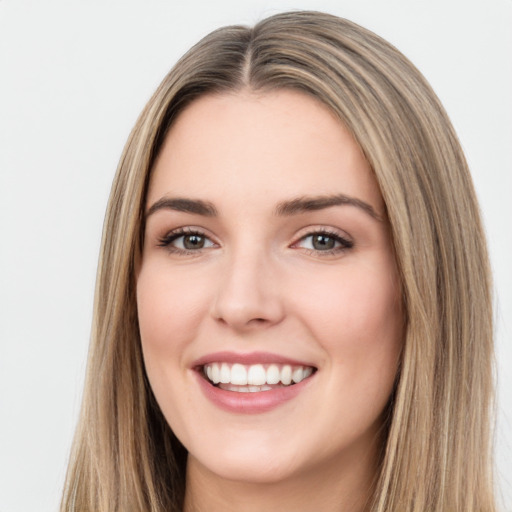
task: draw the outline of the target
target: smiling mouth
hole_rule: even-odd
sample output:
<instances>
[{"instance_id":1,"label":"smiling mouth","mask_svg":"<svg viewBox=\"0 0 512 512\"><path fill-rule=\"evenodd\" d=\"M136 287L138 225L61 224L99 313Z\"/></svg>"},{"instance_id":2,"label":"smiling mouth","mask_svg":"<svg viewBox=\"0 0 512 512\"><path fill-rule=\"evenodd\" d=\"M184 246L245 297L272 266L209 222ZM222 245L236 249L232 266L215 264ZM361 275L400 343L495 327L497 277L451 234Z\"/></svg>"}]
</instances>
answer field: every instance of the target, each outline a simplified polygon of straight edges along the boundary
<instances>
[{"instance_id":1,"label":"smiling mouth","mask_svg":"<svg viewBox=\"0 0 512 512\"><path fill-rule=\"evenodd\" d=\"M228 391L239 392L255 392L270 391L277 388L289 387L299 383L308 378L317 370L313 367L300 365L280 364L262 364L244 365L239 363L215 362L203 365L200 370L207 381L217 387Z\"/></svg>"}]
</instances>

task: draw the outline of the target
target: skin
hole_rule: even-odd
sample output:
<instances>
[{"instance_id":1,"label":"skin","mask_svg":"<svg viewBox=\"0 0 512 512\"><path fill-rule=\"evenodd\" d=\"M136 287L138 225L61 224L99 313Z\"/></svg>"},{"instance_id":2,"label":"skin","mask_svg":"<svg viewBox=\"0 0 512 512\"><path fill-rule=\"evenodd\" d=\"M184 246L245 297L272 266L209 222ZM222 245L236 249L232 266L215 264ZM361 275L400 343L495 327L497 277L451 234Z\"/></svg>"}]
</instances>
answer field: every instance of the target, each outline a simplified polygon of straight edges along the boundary
<instances>
[{"instance_id":1,"label":"skin","mask_svg":"<svg viewBox=\"0 0 512 512\"><path fill-rule=\"evenodd\" d=\"M282 91L260 94L244 91L236 93L204 96L188 106L173 125L153 169L147 199L147 219L143 252L137 276L138 310L145 366L154 394L170 426L188 450L186 510L233 511L363 511L376 473L382 413L392 392L402 341L403 318L397 272L383 200L369 165L349 132L321 103L299 92ZM318 370L296 397L268 411L256 414L231 413L212 403L201 391L193 361L217 350L239 353L267 352L307 362ZM343 194L371 206L374 215L356 204L345 204L278 215L275 208L285 200ZM212 203L218 215L210 216L152 206L168 198L187 198ZM182 251L184 237L169 242L169 234L184 227L205 235L203 248ZM311 234L318 231L350 241L347 248L338 242L330 252L313 244Z\"/></svg>"}]
</instances>

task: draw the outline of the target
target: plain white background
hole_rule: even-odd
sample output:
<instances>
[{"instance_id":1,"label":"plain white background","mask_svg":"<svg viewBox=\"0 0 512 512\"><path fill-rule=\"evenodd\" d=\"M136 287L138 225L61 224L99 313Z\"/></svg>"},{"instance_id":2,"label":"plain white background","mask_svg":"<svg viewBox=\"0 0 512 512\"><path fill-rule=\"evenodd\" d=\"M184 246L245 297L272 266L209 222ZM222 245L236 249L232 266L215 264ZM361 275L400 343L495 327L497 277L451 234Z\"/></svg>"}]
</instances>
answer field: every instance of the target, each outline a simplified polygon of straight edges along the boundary
<instances>
[{"instance_id":1,"label":"plain white background","mask_svg":"<svg viewBox=\"0 0 512 512\"><path fill-rule=\"evenodd\" d=\"M237 23L251 24L268 15L287 9L318 9L346 17L370 29L392 42L418 66L436 90L452 119L470 163L487 230L496 284L498 419L496 439L497 464L504 509L512 509L512 334L512 0L338 0L334 1L276 0L156 1L0 0L0 512L56 511L80 401L90 327L95 273L103 216L111 181L124 143L142 107L177 58L202 36L221 25Z\"/></svg>"}]
</instances>

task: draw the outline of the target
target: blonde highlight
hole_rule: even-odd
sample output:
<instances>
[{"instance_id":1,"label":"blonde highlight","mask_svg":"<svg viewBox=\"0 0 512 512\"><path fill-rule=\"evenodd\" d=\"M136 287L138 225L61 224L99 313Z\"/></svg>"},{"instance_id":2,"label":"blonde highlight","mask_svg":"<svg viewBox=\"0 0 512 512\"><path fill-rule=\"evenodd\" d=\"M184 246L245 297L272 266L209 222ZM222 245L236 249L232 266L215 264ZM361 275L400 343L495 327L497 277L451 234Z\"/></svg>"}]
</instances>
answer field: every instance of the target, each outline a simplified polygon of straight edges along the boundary
<instances>
[{"instance_id":1,"label":"blonde highlight","mask_svg":"<svg viewBox=\"0 0 512 512\"><path fill-rule=\"evenodd\" d=\"M186 452L171 431L156 404L145 375L138 332L134 278L141 249L144 204L151 169L170 126L184 108L201 95L247 89L258 92L287 88L302 91L328 106L350 130L371 165L386 205L402 287L407 329L396 389L390 404L379 474L369 505L371 511L495 511L490 454L491 443L490 414L492 406L492 329L491 282L483 229L467 163L445 111L427 82L411 63L391 45L369 31L343 19L313 11L277 14L251 28L229 27L213 32L189 51L163 81L140 116L125 147L113 185L105 221L97 281L94 318L84 398L60 512L179 511L183 506Z\"/></svg>"}]
</instances>

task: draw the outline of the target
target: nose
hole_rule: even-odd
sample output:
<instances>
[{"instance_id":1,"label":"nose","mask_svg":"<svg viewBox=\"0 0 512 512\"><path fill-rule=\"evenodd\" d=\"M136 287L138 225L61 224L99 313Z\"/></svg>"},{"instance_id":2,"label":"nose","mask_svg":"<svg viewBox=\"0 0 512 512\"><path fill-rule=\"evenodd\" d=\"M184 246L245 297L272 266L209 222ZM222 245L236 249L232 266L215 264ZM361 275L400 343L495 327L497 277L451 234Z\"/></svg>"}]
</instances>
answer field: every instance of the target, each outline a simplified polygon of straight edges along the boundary
<instances>
[{"instance_id":1,"label":"nose","mask_svg":"<svg viewBox=\"0 0 512 512\"><path fill-rule=\"evenodd\" d=\"M245 254L230 258L226 263L226 266L218 277L218 289L212 305L212 315L215 320L232 328L237 331L248 331L260 328L265 328L280 323L284 316L284 309L283 298L279 280L271 259L263 254Z\"/></svg>"}]
</instances>

